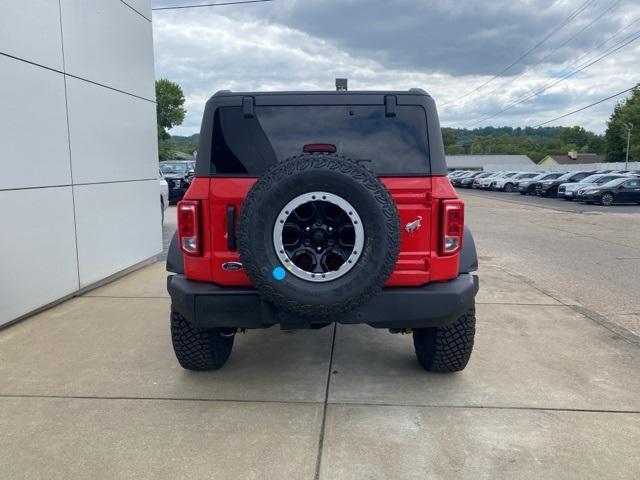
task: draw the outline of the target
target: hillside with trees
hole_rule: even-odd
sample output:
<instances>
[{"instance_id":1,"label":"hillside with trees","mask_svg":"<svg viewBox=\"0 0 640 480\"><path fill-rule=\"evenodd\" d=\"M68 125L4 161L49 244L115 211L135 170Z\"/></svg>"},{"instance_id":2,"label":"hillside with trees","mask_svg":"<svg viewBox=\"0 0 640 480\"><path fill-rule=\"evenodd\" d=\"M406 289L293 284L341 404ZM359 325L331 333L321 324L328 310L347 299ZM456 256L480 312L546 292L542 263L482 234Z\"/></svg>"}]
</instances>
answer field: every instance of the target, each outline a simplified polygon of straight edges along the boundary
<instances>
[{"instance_id":1,"label":"hillside with trees","mask_svg":"<svg viewBox=\"0 0 640 480\"><path fill-rule=\"evenodd\" d=\"M190 136L186 136L172 135L169 139L160 142L164 149L173 155L177 152L193 155L197 151L199 138L199 134L194 134Z\"/></svg>"},{"instance_id":2,"label":"hillside with trees","mask_svg":"<svg viewBox=\"0 0 640 480\"><path fill-rule=\"evenodd\" d=\"M446 154L521 154L529 156L533 161L538 162L547 155L554 154L565 154L570 150L601 154L605 152L605 143L604 136L596 134L578 126L572 127L541 127L537 128L527 127L486 127L470 130L464 129L442 128Z\"/></svg>"},{"instance_id":3,"label":"hillside with trees","mask_svg":"<svg viewBox=\"0 0 640 480\"><path fill-rule=\"evenodd\" d=\"M581 152L604 153L605 149L604 136L589 132L580 127L550 127L536 128L487 127L471 130L442 128L446 154L522 154L527 155L533 160L537 162L549 154L565 154L569 151L574 150ZM199 134L188 136L179 136L175 135L163 143L170 146L172 152L178 151L190 154L197 150Z\"/></svg>"}]
</instances>

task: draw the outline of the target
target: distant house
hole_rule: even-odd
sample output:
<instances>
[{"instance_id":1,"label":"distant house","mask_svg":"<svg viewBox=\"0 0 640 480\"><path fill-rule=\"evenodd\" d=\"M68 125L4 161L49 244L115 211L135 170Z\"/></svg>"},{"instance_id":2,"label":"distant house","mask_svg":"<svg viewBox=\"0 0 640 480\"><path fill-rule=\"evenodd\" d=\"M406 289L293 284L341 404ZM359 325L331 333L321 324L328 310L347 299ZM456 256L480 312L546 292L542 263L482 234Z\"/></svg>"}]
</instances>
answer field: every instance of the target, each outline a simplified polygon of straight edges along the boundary
<instances>
[{"instance_id":1,"label":"distant house","mask_svg":"<svg viewBox=\"0 0 640 480\"><path fill-rule=\"evenodd\" d=\"M572 151L564 155L546 155L538 165L545 166L584 164L589 164L602 163L606 162L606 156L593 153L579 153Z\"/></svg>"},{"instance_id":2,"label":"distant house","mask_svg":"<svg viewBox=\"0 0 640 480\"><path fill-rule=\"evenodd\" d=\"M449 170L482 170L486 171L507 170L517 169L520 170L525 170L531 167L535 167L535 163L526 155L446 155L447 166Z\"/></svg>"}]
</instances>

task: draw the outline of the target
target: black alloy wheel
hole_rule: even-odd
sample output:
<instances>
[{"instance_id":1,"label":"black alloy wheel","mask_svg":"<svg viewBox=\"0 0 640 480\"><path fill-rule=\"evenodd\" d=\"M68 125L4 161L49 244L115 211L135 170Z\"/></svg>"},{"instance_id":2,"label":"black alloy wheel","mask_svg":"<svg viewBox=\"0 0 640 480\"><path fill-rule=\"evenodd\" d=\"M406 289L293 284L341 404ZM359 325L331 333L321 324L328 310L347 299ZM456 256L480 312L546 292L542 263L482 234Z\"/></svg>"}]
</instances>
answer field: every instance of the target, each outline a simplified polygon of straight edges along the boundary
<instances>
[{"instance_id":1,"label":"black alloy wheel","mask_svg":"<svg viewBox=\"0 0 640 480\"><path fill-rule=\"evenodd\" d=\"M605 206L609 206L613 204L614 198L613 194L612 194L608 192L604 192L600 197L600 201L601 205Z\"/></svg>"}]
</instances>

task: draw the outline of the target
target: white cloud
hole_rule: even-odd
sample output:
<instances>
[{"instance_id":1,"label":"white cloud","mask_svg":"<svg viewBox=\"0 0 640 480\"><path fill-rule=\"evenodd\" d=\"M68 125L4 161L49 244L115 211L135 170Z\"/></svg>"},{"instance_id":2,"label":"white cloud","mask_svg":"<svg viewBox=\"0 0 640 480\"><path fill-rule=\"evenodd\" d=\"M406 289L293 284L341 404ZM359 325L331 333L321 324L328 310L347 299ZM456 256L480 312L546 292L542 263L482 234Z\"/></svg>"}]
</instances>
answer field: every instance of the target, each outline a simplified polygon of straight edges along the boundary
<instances>
[{"instance_id":1,"label":"white cloud","mask_svg":"<svg viewBox=\"0 0 640 480\"><path fill-rule=\"evenodd\" d=\"M334 77L348 77L350 89L403 89L419 87L429 91L441 105L457 98L490 79L492 75L482 72L458 73L459 61L452 66L434 56L432 64L422 64L413 57L406 61L388 61L394 50L382 53L367 47L366 39L358 39L358 45L314 28L303 29L295 27L295 9L303 8L300 1L273 2L280 5L277 15L265 7L258 10L234 8L232 13L222 8L156 12L153 19L157 78L166 77L181 84L185 92L188 115L183 125L174 129L172 134L190 134L198 131L204 103L216 90L227 89L238 91L267 90L332 90ZM629 87L640 80L640 40L541 95L483 123L489 125L534 125ZM473 123L500 110L513 101L546 83L587 48L570 48L571 42L560 60L551 56L545 63L529 64L519 77L503 77L474 94L439 109L443 125L460 126ZM611 101L562 120L558 124L569 125L578 124L601 133L616 100ZM452 43L457 36L466 35L481 46L493 42L497 34L495 28L479 23L473 30L461 31L449 25ZM612 31L598 31L598 38L603 38L640 15L640 7L626 6L626 16L615 23ZM385 34L406 35L407 23L400 18L385 26ZM478 64L477 52L468 52L458 43L458 49L450 54L473 56L473 63ZM503 67L512 61L513 57L496 59L488 50L485 56ZM523 8L531 8L527 1L508 10L521 19ZM443 37L435 47L424 44L423 48L448 48ZM335 18L351 10L333 9ZM540 52L541 59L555 47L551 42L548 49ZM439 3L439 10L451 9L447 3ZM583 22L575 25L568 35L584 26ZM458 11L450 14L454 18L462 14ZM377 38L371 45L381 44ZM490 14L499 14L494 7ZM441 25L438 31L447 32ZM425 20L431 16L425 11ZM520 52L527 46L518 46Z\"/></svg>"}]
</instances>

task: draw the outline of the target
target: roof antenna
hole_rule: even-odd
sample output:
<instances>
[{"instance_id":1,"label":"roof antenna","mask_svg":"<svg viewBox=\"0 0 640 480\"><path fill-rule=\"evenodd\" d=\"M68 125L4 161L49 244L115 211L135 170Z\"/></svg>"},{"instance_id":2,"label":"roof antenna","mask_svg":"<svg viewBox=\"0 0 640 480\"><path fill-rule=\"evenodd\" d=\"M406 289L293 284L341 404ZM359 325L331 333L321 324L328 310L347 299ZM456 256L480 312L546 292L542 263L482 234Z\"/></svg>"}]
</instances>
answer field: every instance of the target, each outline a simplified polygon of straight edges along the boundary
<instances>
[{"instance_id":1,"label":"roof antenna","mask_svg":"<svg viewBox=\"0 0 640 480\"><path fill-rule=\"evenodd\" d=\"M335 82L336 90L337 91L347 91L348 89L347 85L348 81L348 79L344 78L336 78Z\"/></svg>"}]
</instances>

